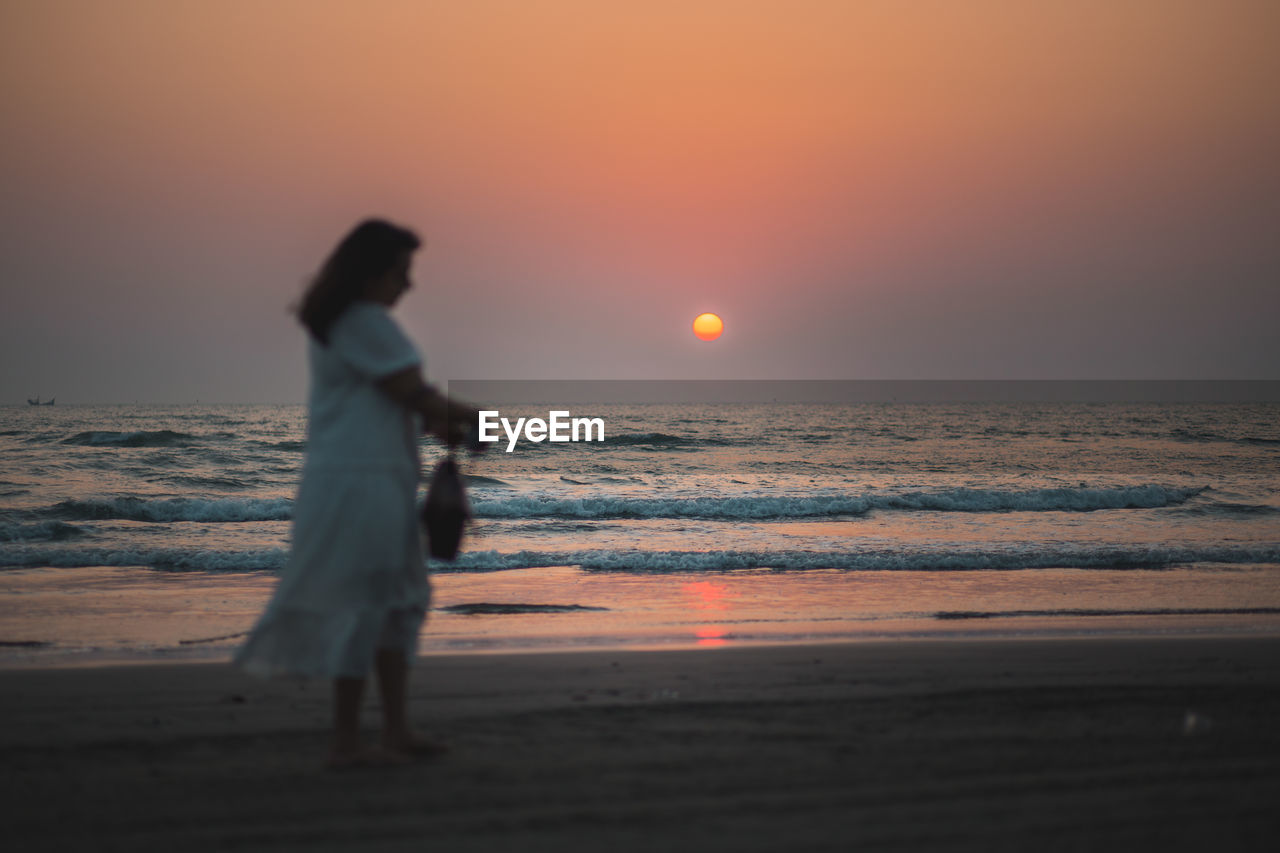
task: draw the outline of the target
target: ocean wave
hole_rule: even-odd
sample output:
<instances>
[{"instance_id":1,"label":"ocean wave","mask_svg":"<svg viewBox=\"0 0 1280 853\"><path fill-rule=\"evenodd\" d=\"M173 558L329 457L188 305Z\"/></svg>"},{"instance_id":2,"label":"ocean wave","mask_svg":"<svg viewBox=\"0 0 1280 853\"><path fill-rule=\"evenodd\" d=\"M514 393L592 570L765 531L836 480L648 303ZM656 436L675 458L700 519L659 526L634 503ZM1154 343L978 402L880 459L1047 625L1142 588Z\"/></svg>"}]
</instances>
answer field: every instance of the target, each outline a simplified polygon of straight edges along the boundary
<instances>
[{"instance_id":1,"label":"ocean wave","mask_svg":"<svg viewBox=\"0 0 1280 853\"><path fill-rule=\"evenodd\" d=\"M1179 512L1192 515L1225 516L1262 516L1280 514L1280 507L1266 504L1251 504L1227 502L1213 502L1215 503L1181 508Z\"/></svg>"},{"instance_id":2,"label":"ocean wave","mask_svg":"<svg viewBox=\"0 0 1280 853\"><path fill-rule=\"evenodd\" d=\"M177 498L149 500L131 497L119 497L106 499L70 500L61 502L48 511L50 515L67 520L104 520L111 519L156 522L196 521L201 522L238 522L287 520L291 517L292 501L288 499L240 499L210 500Z\"/></svg>"},{"instance_id":3,"label":"ocean wave","mask_svg":"<svg viewBox=\"0 0 1280 853\"><path fill-rule=\"evenodd\" d=\"M51 567L55 568L114 567L147 567L163 571L242 572L277 570L283 566L288 552L282 548L247 551L194 550L177 548L145 549L73 548L23 545L0 545L0 568Z\"/></svg>"},{"instance_id":4,"label":"ocean wave","mask_svg":"<svg viewBox=\"0 0 1280 853\"><path fill-rule=\"evenodd\" d=\"M700 437L682 436L659 432L645 432L643 433L626 433L606 436L603 444L611 446L639 446L650 447L683 448L701 446L727 446L736 443L728 439L711 437Z\"/></svg>"},{"instance_id":5,"label":"ocean wave","mask_svg":"<svg viewBox=\"0 0 1280 853\"><path fill-rule=\"evenodd\" d=\"M174 475L161 478L161 480L179 485L190 486L200 489L209 488L227 490L236 490L252 488L257 483L247 482L237 478L217 476Z\"/></svg>"},{"instance_id":6,"label":"ocean wave","mask_svg":"<svg viewBox=\"0 0 1280 853\"><path fill-rule=\"evenodd\" d=\"M568 498L534 495L490 500L478 499L473 501L472 509L477 518L564 518L568 519L653 518L759 519L817 517L865 514L870 508L866 498L833 496L790 497L644 498L599 497Z\"/></svg>"},{"instance_id":7,"label":"ocean wave","mask_svg":"<svg viewBox=\"0 0 1280 853\"><path fill-rule=\"evenodd\" d=\"M863 551L679 551L591 550L560 552L523 551L512 553L484 551L461 554L455 564L433 566L437 572L489 571L573 565L589 571L649 574L715 572L761 569L780 571L813 570L872 571L960 571L993 570L1001 571L1058 568L1075 569L1158 569L1197 564L1280 564L1280 545L1263 546L1175 547L1090 546L1040 549L1020 548L1001 550L930 550L914 549Z\"/></svg>"},{"instance_id":8,"label":"ocean wave","mask_svg":"<svg viewBox=\"0 0 1280 853\"><path fill-rule=\"evenodd\" d=\"M55 520L47 520L32 524L0 524L0 542L61 541L67 540L83 535L84 531L80 528Z\"/></svg>"},{"instance_id":9,"label":"ocean wave","mask_svg":"<svg viewBox=\"0 0 1280 853\"><path fill-rule=\"evenodd\" d=\"M192 434L167 430L122 432L116 431L85 431L64 439L61 444L79 446L151 447L186 447L198 443L199 439Z\"/></svg>"},{"instance_id":10,"label":"ocean wave","mask_svg":"<svg viewBox=\"0 0 1280 853\"><path fill-rule=\"evenodd\" d=\"M306 440L285 440L276 442L260 441L254 441L249 443L262 447L284 451L297 452L305 451L306 447Z\"/></svg>"},{"instance_id":11,"label":"ocean wave","mask_svg":"<svg viewBox=\"0 0 1280 853\"><path fill-rule=\"evenodd\" d=\"M1107 509L1156 508L1181 504L1205 491L1206 487L1179 488L1156 485L1098 488L1052 488L1021 491L1008 491L961 488L937 493L912 493L875 499L878 507L887 509L930 510L969 512L1056 511L1086 512Z\"/></svg>"},{"instance_id":12,"label":"ocean wave","mask_svg":"<svg viewBox=\"0 0 1280 853\"><path fill-rule=\"evenodd\" d=\"M969 489L893 494L782 496L698 497L694 498L568 497L545 495L518 495L495 498L473 494L472 509L478 519L578 519L688 518L717 520L763 520L863 516L874 510L964 512L1094 511L1107 509L1154 508L1179 505L1202 492L1205 488L1176 488L1151 485L1110 488L1045 489L1022 491ZM150 499L123 497L63 501L44 511L47 516L68 521L113 519L154 522L236 522L289 520L292 513L292 499L192 499L180 498Z\"/></svg>"},{"instance_id":13,"label":"ocean wave","mask_svg":"<svg viewBox=\"0 0 1280 853\"><path fill-rule=\"evenodd\" d=\"M1011 571L1045 569L1156 570L1201 564L1247 565L1280 564L1280 544L1204 547L1067 546L1055 548L963 549L889 549L858 551L682 551L604 550L499 552L491 550L462 553L454 563L429 563L436 573L468 573L573 565L586 571L631 574L711 573L744 570L798 571L829 570L856 572L975 571ZM0 568L48 567L143 566L165 571L242 572L276 570L284 565L288 550L280 548L245 551L170 548L148 549L122 549L24 544L0 544Z\"/></svg>"},{"instance_id":14,"label":"ocean wave","mask_svg":"<svg viewBox=\"0 0 1280 853\"><path fill-rule=\"evenodd\" d=\"M1179 428L1172 431L1170 435L1177 440L1190 443L1229 443L1268 447L1280 446L1280 438L1249 435L1239 436L1230 436L1209 432L1200 432Z\"/></svg>"},{"instance_id":15,"label":"ocean wave","mask_svg":"<svg viewBox=\"0 0 1280 853\"><path fill-rule=\"evenodd\" d=\"M1107 509L1156 508L1181 504L1204 491L1204 488L1176 488L1148 485L1112 488L1062 488L1015 491L964 489L899 494L717 497L683 498L560 497L529 495L474 501L472 510L481 518L644 518L777 519L864 515L873 510L973 512L1057 511L1084 512Z\"/></svg>"},{"instance_id":16,"label":"ocean wave","mask_svg":"<svg viewBox=\"0 0 1280 853\"><path fill-rule=\"evenodd\" d=\"M480 475L470 474L463 474L462 476L464 481L467 486L477 487L500 486L508 486L507 482L497 478Z\"/></svg>"}]
</instances>

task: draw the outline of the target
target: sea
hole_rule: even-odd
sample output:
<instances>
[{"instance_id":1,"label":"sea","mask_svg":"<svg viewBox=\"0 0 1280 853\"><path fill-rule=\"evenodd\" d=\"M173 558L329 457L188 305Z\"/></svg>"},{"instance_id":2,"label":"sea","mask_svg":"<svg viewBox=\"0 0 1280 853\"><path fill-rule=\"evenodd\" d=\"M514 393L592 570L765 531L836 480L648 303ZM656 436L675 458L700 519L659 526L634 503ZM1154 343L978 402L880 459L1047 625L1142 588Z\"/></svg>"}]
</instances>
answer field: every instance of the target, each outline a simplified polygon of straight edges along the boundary
<instances>
[{"instance_id":1,"label":"sea","mask_svg":"<svg viewBox=\"0 0 1280 853\"><path fill-rule=\"evenodd\" d=\"M1280 403L1060 402L692 402L579 404L571 415L601 419L602 441L494 443L478 455L459 453L473 515L456 562L428 561L434 602L419 642L421 654L611 648L684 648L889 639L1271 633L1280 631ZM293 503L306 448L306 411L299 405L68 405L0 407L0 666L229 658L263 608L288 554ZM446 450L423 438L424 479ZM547 417L547 409L509 406L502 416Z\"/></svg>"}]
</instances>

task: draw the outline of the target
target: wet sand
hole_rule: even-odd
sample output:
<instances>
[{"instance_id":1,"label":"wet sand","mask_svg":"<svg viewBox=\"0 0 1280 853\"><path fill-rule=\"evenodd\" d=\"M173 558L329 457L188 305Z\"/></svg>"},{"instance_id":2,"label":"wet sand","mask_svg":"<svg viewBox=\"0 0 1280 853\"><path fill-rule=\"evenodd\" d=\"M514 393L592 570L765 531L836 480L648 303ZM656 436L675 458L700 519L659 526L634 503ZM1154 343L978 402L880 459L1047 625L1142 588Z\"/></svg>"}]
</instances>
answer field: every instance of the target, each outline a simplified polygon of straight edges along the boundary
<instances>
[{"instance_id":1,"label":"wet sand","mask_svg":"<svg viewBox=\"0 0 1280 853\"><path fill-rule=\"evenodd\" d=\"M441 656L417 661L410 708L420 727L452 745L448 756L402 768L323 772L329 697L327 683L260 682L219 663L0 671L0 755L6 850L542 850L553 851L938 849L1271 849L1280 818L1280 637L1171 637L1138 639L906 641L756 648ZM377 699L370 695L365 713L373 739Z\"/></svg>"}]
</instances>

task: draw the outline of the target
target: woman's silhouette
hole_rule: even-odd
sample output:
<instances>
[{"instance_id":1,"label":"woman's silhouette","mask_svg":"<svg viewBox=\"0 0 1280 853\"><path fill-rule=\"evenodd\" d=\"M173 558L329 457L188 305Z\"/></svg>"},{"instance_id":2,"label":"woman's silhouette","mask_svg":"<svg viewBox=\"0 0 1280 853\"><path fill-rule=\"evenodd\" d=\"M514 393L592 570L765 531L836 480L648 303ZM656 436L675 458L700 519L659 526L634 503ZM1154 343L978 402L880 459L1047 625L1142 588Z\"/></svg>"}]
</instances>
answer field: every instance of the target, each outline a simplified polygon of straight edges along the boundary
<instances>
[{"instance_id":1,"label":"woman's silhouette","mask_svg":"<svg viewBox=\"0 0 1280 853\"><path fill-rule=\"evenodd\" d=\"M310 385L306 458L294 512L291 552L273 597L235 661L254 674L289 674L334 678L334 725L329 766L399 762L408 754L439 748L415 736L405 714L408 667L430 599L415 507L419 469L416 420L445 441L454 442L475 422L474 410L451 404L424 383L420 355L387 312L411 286L409 265L421 242L412 232L379 219L360 223L334 250L303 297L298 317L309 332ZM364 747L359 736L359 710L369 669L377 670L384 724L381 747Z\"/></svg>"}]
</instances>

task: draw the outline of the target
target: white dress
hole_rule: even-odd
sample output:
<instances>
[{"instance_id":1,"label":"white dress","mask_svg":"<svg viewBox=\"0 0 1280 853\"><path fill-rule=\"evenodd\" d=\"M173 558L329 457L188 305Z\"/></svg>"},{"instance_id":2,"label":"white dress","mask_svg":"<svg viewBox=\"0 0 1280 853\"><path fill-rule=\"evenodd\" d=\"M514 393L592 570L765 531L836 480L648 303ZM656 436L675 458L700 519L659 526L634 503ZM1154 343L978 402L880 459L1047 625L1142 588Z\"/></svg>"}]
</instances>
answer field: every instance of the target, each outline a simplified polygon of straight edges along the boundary
<instances>
[{"instance_id":1,"label":"white dress","mask_svg":"<svg viewBox=\"0 0 1280 853\"><path fill-rule=\"evenodd\" d=\"M306 459L294 510L291 551L272 599L234 661L247 671L258 675L289 674L322 677L366 677L378 648L398 648L411 658L430 596L415 505L419 472L416 418L375 387L376 380L421 363L420 355L380 303L360 301L349 307L330 327L328 346L311 339L309 346L311 381Z\"/></svg>"}]
</instances>

